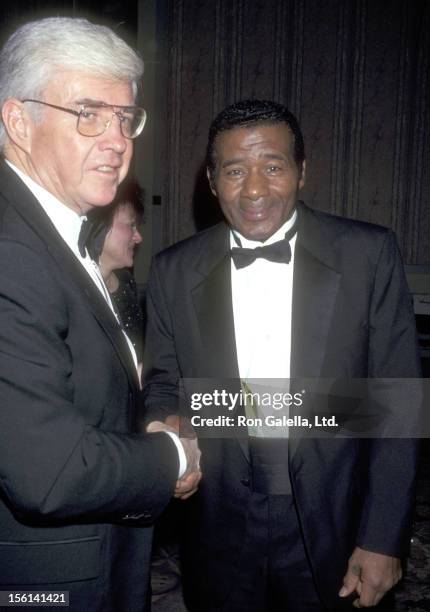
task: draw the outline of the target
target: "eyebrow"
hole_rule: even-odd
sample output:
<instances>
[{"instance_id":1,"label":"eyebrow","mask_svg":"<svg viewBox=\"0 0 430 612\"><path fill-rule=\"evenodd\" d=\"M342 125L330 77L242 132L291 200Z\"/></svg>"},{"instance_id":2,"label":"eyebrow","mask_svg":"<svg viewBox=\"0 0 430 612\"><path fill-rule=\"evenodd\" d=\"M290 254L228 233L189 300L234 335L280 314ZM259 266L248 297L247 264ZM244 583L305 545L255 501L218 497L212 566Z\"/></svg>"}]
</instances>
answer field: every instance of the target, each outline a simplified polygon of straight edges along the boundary
<instances>
[{"instance_id":1,"label":"eyebrow","mask_svg":"<svg viewBox=\"0 0 430 612\"><path fill-rule=\"evenodd\" d=\"M79 105L102 105L100 106L108 105L107 103L101 100L96 100L88 98L84 98L82 99L76 100L75 103Z\"/></svg>"},{"instance_id":2,"label":"eyebrow","mask_svg":"<svg viewBox=\"0 0 430 612\"><path fill-rule=\"evenodd\" d=\"M221 166L223 168L225 168L229 166L241 163L243 163L244 159L243 157L239 158L228 159L223 162Z\"/></svg>"},{"instance_id":3,"label":"eyebrow","mask_svg":"<svg viewBox=\"0 0 430 612\"><path fill-rule=\"evenodd\" d=\"M121 105L111 104L106 102L102 100L96 100L89 98L84 98L75 101L74 104L81 106L107 107L111 107L116 108L123 109L124 112L131 111L139 107L135 105Z\"/></svg>"},{"instance_id":4,"label":"eyebrow","mask_svg":"<svg viewBox=\"0 0 430 612\"><path fill-rule=\"evenodd\" d=\"M277 153L272 153L262 153L261 158L268 160L277 160L281 161L286 162L288 161L287 157L281 154ZM236 158L228 159L223 162L221 166L223 168L229 167L229 166L237 164L244 163L246 158L242 157L238 157Z\"/></svg>"}]
</instances>

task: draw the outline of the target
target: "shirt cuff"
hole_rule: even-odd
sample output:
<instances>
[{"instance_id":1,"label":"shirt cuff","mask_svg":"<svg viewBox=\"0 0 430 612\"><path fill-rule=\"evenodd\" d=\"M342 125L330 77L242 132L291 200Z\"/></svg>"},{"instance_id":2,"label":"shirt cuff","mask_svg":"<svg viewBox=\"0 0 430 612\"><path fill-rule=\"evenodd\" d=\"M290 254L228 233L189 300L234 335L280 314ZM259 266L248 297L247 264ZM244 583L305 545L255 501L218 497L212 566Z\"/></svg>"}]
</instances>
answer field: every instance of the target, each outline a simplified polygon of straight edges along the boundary
<instances>
[{"instance_id":1,"label":"shirt cuff","mask_svg":"<svg viewBox=\"0 0 430 612\"><path fill-rule=\"evenodd\" d=\"M164 432L168 434L174 442L177 448L179 457L179 467L178 480L185 474L187 467L187 460L185 452L178 436L178 435L172 432Z\"/></svg>"}]
</instances>

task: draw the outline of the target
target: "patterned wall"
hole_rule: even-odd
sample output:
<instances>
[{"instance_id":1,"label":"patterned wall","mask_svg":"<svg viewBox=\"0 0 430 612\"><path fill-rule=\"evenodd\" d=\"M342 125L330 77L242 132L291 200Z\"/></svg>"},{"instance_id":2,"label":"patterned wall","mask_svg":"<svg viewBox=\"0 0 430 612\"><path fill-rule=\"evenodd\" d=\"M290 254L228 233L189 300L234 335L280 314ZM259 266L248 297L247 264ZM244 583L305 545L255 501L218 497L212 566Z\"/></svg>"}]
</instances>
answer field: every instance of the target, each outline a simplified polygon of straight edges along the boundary
<instances>
[{"instance_id":1,"label":"patterned wall","mask_svg":"<svg viewBox=\"0 0 430 612\"><path fill-rule=\"evenodd\" d=\"M209 124L213 116L227 104L246 97L271 98L287 105L299 117L305 137L308 165L307 184L303 191L304 201L316 208L392 227L397 233L407 264L430 264L430 164L429 133L430 120L429 69L430 3L425 0L324 0L171 0L162 4L167 12L167 82L158 85L165 88L165 126L161 144L164 173L159 186L163 208L163 240L166 245L191 234L204 223L204 216L213 217L210 199L201 174Z\"/></svg>"},{"instance_id":2,"label":"patterned wall","mask_svg":"<svg viewBox=\"0 0 430 612\"><path fill-rule=\"evenodd\" d=\"M307 149L307 181L302 198L316 208L389 226L396 230L407 264L430 264L430 0L112 0L101 3L97 0L24 0L18 4L8 4L0 9L0 39L10 32L10 28L27 19L53 14L84 15L112 26L133 45L136 41L147 62L144 85L145 101L151 116L142 141L137 147L136 170L148 194L146 240L138 257L143 259L141 277L145 278L151 252L189 235L217 218L218 213L206 185L202 165L210 120L226 105L244 97L271 98L287 105L300 118ZM153 201L162 206L148 206Z\"/></svg>"}]
</instances>

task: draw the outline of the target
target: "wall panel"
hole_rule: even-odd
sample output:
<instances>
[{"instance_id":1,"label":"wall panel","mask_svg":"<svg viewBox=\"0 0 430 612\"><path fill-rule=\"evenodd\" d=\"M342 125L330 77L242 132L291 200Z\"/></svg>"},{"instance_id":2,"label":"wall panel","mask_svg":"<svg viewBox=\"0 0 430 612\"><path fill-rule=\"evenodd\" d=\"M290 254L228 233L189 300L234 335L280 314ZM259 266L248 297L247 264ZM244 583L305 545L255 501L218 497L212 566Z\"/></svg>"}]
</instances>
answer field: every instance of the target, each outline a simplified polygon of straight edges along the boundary
<instances>
[{"instance_id":1,"label":"wall panel","mask_svg":"<svg viewBox=\"0 0 430 612\"><path fill-rule=\"evenodd\" d=\"M211 211L213 206L202 172L208 125L212 117L227 104L246 97L271 98L287 105L298 116L304 132L308 164L307 183L303 191L303 198L315 208L392 227L396 231L407 263L430 264L429 155L429 3L425 0L388 0L377 2L366 0L255 0L179 0L169 3L169 78L166 87L169 111L164 135L160 133L166 152L166 169L162 196L165 245L195 232L207 213L207 223L215 218Z\"/></svg>"}]
</instances>

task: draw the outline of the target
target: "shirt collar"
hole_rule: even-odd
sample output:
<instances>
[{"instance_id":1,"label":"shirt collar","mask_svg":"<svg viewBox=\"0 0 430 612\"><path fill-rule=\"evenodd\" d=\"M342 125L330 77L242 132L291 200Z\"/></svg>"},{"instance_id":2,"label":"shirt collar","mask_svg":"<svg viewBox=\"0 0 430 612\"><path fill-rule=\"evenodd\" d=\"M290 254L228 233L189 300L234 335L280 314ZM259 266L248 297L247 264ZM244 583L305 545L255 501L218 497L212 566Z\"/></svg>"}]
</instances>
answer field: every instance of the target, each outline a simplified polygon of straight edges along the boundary
<instances>
[{"instance_id":1,"label":"shirt collar","mask_svg":"<svg viewBox=\"0 0 430 612\"><path fill-rule=\"evenodd\" d=\"M237 230L231 229L230 234L230 238L231 246L238 246L238 242L243 248L250 248L252 249L261 246L269 245L284 239L286 233L289 231L296 221L297 217L297 212L296 208L291 216L281 227L264 242L247 239L238 232Z\"/></svg>"},{"instance_id":2,"label":"shirt collar","mask_svg":"<svg viewBox=\"0 0 430 612\"><path fill-rule=\"evenodd\" d=\"M57 231L73 252L80 257L78 246L78 240L82 222L87 219L85 215L81 216L64 204L44 188L23 172L8 160L5 160L9 166L19 177L33 194L36 198L50 219Z\"/></svg>"}]
</instances>

